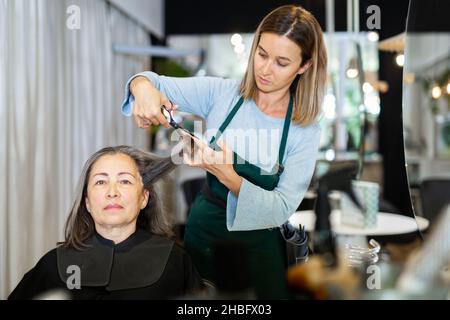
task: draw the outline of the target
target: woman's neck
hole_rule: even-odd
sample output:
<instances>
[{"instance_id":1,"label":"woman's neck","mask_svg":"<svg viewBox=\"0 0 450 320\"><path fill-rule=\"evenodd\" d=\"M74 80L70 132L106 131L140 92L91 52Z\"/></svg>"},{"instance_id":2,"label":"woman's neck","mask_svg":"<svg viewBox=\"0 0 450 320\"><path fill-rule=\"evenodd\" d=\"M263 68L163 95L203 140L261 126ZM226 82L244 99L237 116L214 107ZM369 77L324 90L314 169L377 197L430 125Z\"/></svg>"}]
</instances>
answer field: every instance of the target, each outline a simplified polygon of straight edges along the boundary
<instances>
[{"instance_id":1,"label":"woman's neck","mask_svg":"<svg viewBox=\"0 0 450 320\"><path fill-rule=\"evenodd\" d=\"M136 224L134 223L135 224L130 224L123 226L118 226L96 225L95 227L98 234L99 234L104 238L110 240L114 242L114 244L118 244L125 240L130 236L136 231Z\"/></svg>"},{"instance_id":2,"label":"woman's neck","mask_svg":"<svg viewBox=\"0 0 450 320\"><path fill-rule=\"evenodd\" d=\"M255 101L259 109L266 114L270 116L284 117L288 106L289 100L289 91L285 91L277 92L266 93L259 91L255 100Z\"/></svg>"}]
</instances>

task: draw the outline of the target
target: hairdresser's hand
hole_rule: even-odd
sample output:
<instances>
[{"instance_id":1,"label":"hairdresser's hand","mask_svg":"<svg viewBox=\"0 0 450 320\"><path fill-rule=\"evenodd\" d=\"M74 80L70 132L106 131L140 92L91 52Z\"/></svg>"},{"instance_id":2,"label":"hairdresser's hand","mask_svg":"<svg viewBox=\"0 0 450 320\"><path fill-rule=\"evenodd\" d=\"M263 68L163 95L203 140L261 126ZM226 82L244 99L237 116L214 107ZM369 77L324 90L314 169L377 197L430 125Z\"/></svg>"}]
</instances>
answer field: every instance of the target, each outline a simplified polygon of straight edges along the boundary
<instances>
[{"instance_id":1,"label":"hairdresser's hand","mask_svg":"<svg viewBox=\"0 0 450 320\"><path fill-rule=\"evenodd\" d=\"M190 166L202 168L217 177L219 181L237 196L239 195L240 185L241 187L242 179L235 171L233 165L233 152L222 140L218 140L217 143L221 150L219 151L215 151L198 138L189 138L194 141L195 145L193 152L189 152L190 148L188 143L186 143L188 152L183 152L184 162Z\"/></svg>"},{"instance_id":2,"label":"hairdresser's hand","mask_svg":"<svg viewBox=\"0 0 450 320\"><path fill-rule=\"evenodd\" d=\"M131 92L135 98L133 109L134 120L139 128L148 128L152 125L162 125L168 129L170 126L167 120L161 111L161 106L163 105L170 110L175 110L177 106L172 104L164 94L157 90L147 78L140 76L132 80L130 87Z\"/></svg>"}]
</instances>

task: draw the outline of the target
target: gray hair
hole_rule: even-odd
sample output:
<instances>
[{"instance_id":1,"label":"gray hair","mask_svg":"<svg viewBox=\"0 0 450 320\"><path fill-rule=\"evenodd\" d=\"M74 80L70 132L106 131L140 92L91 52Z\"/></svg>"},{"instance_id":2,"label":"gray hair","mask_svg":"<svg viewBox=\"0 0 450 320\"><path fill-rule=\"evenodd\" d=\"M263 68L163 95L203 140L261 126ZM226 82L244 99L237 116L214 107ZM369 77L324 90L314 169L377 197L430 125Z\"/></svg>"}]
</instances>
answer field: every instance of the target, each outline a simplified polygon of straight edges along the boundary
<instances>
[{"instance_id":1,"label":"gray hair","mask_svg":"<svg viewBox=\"0 0 450 320\"><path fill-rule=\"evenodd\" d=\"M174 168L175 166L170 157L164 158L155 155L129 146L105 147L95 153L86 161L77 187L75 200L65 225L65 242L59 243L65 247L81 250L86 247L86 242L95 232L95 226L93 218L86 208L85 199L87 195L87 189L90 173L94 164L104 155L124 154L133 159L142 178L143 188L149 192L149 199L145 208L141 209L137 219L137 228L142 228L154 234L169 237L173 237L173 232L168 219L164 214L160 207L158 196L154 188L153 184Z\"/></svg>"}]
</instances>

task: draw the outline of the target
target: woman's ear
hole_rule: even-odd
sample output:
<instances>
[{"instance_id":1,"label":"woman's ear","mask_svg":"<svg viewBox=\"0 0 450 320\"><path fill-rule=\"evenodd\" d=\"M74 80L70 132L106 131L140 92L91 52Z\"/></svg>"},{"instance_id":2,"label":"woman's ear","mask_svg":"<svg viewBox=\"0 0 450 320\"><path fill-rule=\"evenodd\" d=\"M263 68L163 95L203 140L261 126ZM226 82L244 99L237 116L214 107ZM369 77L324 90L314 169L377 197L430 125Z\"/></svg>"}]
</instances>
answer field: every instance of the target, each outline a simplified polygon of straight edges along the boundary
<instances>
[{"instance_id":1,"label":"woman's ear","mask_svg":"<svg viewBox=\"0 0 450 320\"><path fill-rule=\"evenodd\" d=\"M147 206L149 199L149 190L145 190L147 189L143 190L143 197L141 205L141 209L143 209Z\"/></svg>"},{"instance_id":2,"label":"woman's ear","mask_svg":"<svg viewBox=\"0 0 450 320\"><path fill-rule=\"evenodd\" d=\"M90 204L88 198L89 197L85 197L85 202L86 208L89 213L91 213L90 208Z\"/></svg>"},{"instance_id":3,"label":"woman's ear","mask_svg":"<svg viewBox=\"0 0 450 320\"><path fill-rule=\"evenodd\" d=\"M304 65L300 67L297 73L298 74L302 74L308 70L311 66L312 65L312 61L310 60L308 60Z\"/></svg>"}]
</instances>

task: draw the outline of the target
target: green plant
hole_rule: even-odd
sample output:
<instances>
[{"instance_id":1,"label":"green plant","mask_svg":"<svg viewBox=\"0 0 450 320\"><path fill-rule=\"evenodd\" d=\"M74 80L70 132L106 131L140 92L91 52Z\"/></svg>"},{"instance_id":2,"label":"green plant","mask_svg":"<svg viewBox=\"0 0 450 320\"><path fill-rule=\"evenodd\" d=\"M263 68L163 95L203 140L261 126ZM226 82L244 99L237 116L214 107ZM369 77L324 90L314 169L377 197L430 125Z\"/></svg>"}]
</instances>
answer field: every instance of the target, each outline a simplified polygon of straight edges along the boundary
<instances>
[{"instance_id":1,"label":"green plant","mask_svg":"<svg viewBox=\"0 0 450 320\"><path fill-rule=\"evenodd\" d=\"M162 75L176 77L184 77L191 76L190 71L176 61L172 59L164 58L153 58L152 65L153 65L152 70L157 73ZM150 131L152 146L156 145L155 144L155 140L157 133L161 127L161 124L156 126L151 126Z\"/></svg>"},{"instance_id":2,"label":"green plant","mask_svg":"<svg viewBox=\"0 0 450 320\"><path fill-rule=\"evenodd\" d=\"M153 68L152 68L156 73L168 76L181 77L186 77L191 75L190 71L175 60L164 58L154 58L153 61Z\"/></svg>"}]
</instances>

